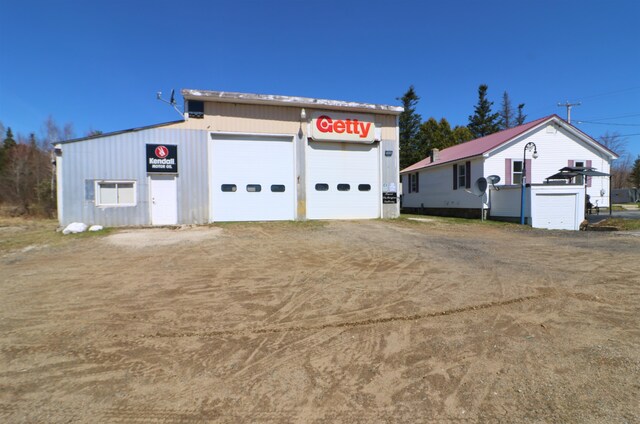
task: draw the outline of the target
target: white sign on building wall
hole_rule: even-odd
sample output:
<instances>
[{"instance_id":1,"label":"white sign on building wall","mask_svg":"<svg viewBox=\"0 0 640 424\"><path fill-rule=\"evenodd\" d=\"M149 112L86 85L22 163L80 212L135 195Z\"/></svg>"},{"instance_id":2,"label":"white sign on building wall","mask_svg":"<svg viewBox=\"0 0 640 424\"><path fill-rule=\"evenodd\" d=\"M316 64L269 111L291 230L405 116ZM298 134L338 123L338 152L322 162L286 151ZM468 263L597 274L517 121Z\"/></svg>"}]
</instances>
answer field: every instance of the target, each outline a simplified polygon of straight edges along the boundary
<instances>
[{"instance_id":1,"label":"white sign on building wall","mask_svg":"<svg viewBox=\"0 0 640 424\"><path fill-rule=\"evenodd\" d=\"M311 138L316 141L334 141L369 144L374 142L376 134L374 120L372 115L340 113L336 112L313 112L310 127Z\"/></svg>"}]
</instances>

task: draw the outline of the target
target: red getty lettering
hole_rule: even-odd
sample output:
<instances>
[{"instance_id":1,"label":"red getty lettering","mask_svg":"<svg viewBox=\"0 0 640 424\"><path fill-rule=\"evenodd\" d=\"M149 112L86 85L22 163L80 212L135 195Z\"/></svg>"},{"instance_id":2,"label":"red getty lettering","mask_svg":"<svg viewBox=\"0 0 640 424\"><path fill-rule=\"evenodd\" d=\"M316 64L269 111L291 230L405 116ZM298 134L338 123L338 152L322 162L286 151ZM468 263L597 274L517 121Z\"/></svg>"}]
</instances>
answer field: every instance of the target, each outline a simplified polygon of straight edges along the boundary
<instances>
[{"instance_id":1,"label":"red getty lettering","mask_svg":"<svg viewBox=\"0 0 640 424\"><path fill-rule=\"evenodd\" d=\"M346 133L351 134L356 134L360 136L360 138L366 138L369 132L372 123L359 122L357 119L336 120L332 120L329 116L323 115L316 120L316 126L319 131L323 133L327 133L334 132L338 134Z\"/></svg>"}]
</instances>

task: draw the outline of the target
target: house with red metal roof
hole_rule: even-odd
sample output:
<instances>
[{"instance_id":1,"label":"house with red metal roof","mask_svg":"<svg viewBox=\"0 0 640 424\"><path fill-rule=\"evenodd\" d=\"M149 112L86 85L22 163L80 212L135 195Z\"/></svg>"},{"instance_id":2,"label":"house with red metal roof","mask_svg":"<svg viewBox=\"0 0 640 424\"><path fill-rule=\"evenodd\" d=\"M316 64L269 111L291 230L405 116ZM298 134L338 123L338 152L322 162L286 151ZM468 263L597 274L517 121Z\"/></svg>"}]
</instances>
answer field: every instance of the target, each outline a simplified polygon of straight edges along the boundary
<instances>
[{"instance_id":1,"label":"house with red metal roof","mask_svg":"<svg viewBox=\"0 0 640 424\"><path fill-rule=\"evenodd\" d=\"M548 178L564 167L585 167L609 174L611 161L619 158L616 154L555 114L439 151L435 148L431 155L401 171L402 187L402 207L404 211L450 216L480 217L481 210L488 209L491 216L491 193L502 188L520 188L524 172L526 184L535 186L549 183ZM571 185L585 187L592 203L602 207L609 207L610 185L609 176L578 177L571 181ZM500 177L500 182L489 188L487 197L474 195L474 185L480 177L486 178L493 175ZM518 217L520 202L513 201L511 216ZM529 144L529 150L524 149Z\"/></svg>"}]
</instances>

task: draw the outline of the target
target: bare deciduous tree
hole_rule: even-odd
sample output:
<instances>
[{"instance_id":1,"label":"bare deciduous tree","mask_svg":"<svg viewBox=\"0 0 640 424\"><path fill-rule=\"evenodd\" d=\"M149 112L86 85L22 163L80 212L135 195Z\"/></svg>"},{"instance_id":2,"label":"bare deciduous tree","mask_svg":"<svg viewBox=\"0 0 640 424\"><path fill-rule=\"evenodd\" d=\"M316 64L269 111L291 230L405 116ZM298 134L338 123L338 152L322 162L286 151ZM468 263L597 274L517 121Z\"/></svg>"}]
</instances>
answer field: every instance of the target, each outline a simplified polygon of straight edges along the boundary
<instances>
[{"instance_id":1,"label":"bare deciduous tree","mask_svg":"<svg viewBox=\"0 0 640 424\"><path fill-rule=\"evenodd\" d=\"M632 159L626 148L627 140L618 133L614 132L611 133L607 132L599 138L599 142L610 150L611 150L619 156L618 160L613 161L611 167L611 182L613 190L628 187L628 181L632 166Z\"/></svg>"}]
</instances>

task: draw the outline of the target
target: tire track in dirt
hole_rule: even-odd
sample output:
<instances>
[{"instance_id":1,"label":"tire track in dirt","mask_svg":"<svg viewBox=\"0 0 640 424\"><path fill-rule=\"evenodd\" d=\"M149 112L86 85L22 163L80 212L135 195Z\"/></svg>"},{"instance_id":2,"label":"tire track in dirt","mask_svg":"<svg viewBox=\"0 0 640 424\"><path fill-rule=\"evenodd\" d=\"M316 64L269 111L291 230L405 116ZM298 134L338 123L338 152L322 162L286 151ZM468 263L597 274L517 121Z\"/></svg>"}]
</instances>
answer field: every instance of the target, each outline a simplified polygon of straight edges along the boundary
<instances>
[{"instance_id":1,"label":"tire track in dirt","mask_svg":"<svg viewBox=\"0 0 640 424\"><path fill-rule=\"evenodd\" d=\"M538 295L525 296L496 302L490 302L423 314L418 314L384 317L364 320L330 323L314 326L297 326L266 328L235 330L223 330L203 332L163 333L159 332L155 334L140 336L143 338L171 338L194 337L211 337L243 335L253 334L253 335L289 332L316 331L328 329L336 329L360 327L402 321L414 321L424 319L433 318L498 307L506 306L550 297L551 293L546 291Z\"/></svg>"}]
</instances>

